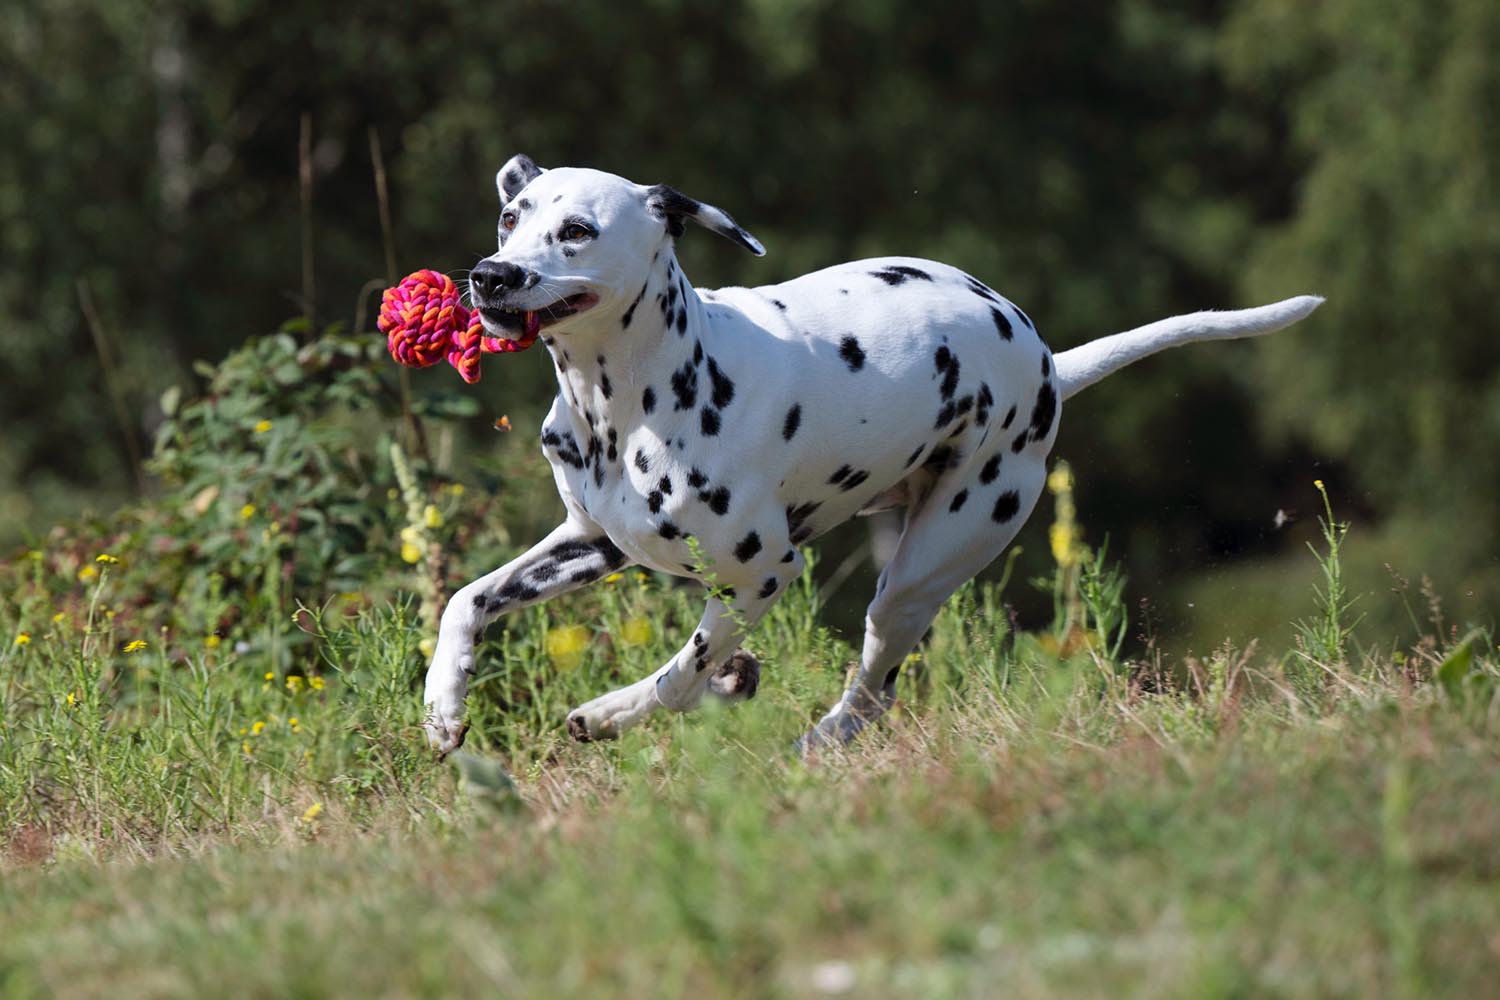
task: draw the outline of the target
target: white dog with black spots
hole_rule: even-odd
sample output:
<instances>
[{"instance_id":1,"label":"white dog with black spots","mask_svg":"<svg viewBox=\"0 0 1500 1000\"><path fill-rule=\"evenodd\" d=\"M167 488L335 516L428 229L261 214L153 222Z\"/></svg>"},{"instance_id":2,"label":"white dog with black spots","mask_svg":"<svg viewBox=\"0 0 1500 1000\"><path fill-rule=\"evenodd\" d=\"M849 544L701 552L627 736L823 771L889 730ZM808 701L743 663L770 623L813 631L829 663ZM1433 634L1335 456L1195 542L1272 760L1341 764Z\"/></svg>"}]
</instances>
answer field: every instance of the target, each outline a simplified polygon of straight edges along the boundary
<instances>
[{"instance_id":1,"label":"white dog with black spots","mask_svg":"<svg viewBox=\"0 0 1500 1000\"><path fill-rule=\"evenodd\" d=\"M614 737L660 708L688 711L710 691L729 698L752 695L760 668L737 643L804 568L799 547L857 514L892 508L905 510L903 530L868 607L860 667L843 697L802 740L802 747L844 744L891 705L899 669L949 595L998 556L1028 517L1042 489L1062 401L1114 370L1164 348L1199 340L1245 337L1275 331L1305 317L1323 301L1312 295L1236 312L1205 312L1168 319L1053 356L1021 309L969 274L944 264L907 257L844 263L772 286L702 290L692 287L676 259L675 242L691 220L760 255L762 245L724 212L662 185L646 186L593 169L544 169L517 155L496 175L500 197L499 250L472 269L469 289L490 336L539 332L556 368L559 391L542 428L542 445L567 512L564 522L524 554L460 590L447 605L426 682L427 728L432 744L445 753L462 743L464 704L481 633L495 618L590 583L630 563L713 585L702 620L679 652L649 676L571 711L567 730L580 741Z\"/></svg>"}]
</instances>

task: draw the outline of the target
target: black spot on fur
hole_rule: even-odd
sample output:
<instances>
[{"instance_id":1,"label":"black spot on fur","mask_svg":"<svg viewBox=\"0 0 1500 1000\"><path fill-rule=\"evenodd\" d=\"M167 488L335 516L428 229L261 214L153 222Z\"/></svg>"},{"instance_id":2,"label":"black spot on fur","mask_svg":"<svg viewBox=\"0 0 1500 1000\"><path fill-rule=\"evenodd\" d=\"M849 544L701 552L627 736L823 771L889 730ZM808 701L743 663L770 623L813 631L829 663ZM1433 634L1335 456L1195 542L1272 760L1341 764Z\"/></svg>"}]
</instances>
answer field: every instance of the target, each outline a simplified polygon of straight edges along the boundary
<instances>
[{"instance_id":1,"label":"black spot on fur","mask_svg":"<svg viewBox=\"0 0 1500 1000\"><path fill-rule=\"evenodd\" d=\"M1001 492L997 499L992 514L992 519L998 523L1004 523L1014 518L1019 511L1020 505L1019 494L1013 490Z\"/></svg>"},{"instance_id":2,"label":"black spot on fur","mask_svg":"<svg viewBox=\"0 0 1500 1000\"><path fill-rule=\"evenodd\" d=\"M501 588L498 592L498 596L507 601L527 601L536 599L540 592L535 588L530 586L519 580L512 580Z\"/></svg>"},{"instance_id":3,"label":"black spot on fur","mask_svg":"<svg viewBox=\"0 0 1500 1000\"><path fill-rule=\"evenodd\" d=\"M674 410L679 411L691 409L696 405L698 377L696 367L690 362L685 362L682 367L673 372L671 376L671 386L676 399Z\"/></svg>"},{"instance_id":4,"label":"black spot on fur","mask_svg":"<svg viewBox=\"0 0 1500 1000\"><path fill-rule=\"evenodd\" d=\"M956 413L961 416L970 412L974 405L974 395L966 395L958 400L956 404Z\"/></svg>"},{"instance_id":5,"label":"black spot on fur","mask_svg":"<svg viewBox=\"0 0 1500 1000\"><path fill-rule=\"evenodd\" d=\"M1001 461L1001 456L997 453L990 458L981 469L980 476L980 480L981 484L986 485L990 484L997 478Z\"/></svg>"},{"instance_id":6,"label":"black spot on fur","mask_svg":"<svg viewBox=\"0 0 1500 1000\"><path fill-rule=\"evenodd\" d=\"M601 370L600 377L600 385L602 394L606 400L612 398L612 383L607 373Z\"/></svg>"},{"instance_id":7,"label":"black spot on fur","mask_svg":"<svg viewBox=\"0 0 1500 1000\"><path fill-rule=\"evenodd\" d=\"M976 423L982 425L988 422L989 410L995 401L987 383L981 382L977 397Z\"/></svg>"},{"instance_id":8,"label":"black spot on fur","mask_svg":"<svg viewBox=\"0 0 1500 1000\"><path fill-rule=\"evenodd\" d=\"M723 410L734 398L735 386L733 381L723 374L714 359L709 357L707 367L712 388L712 405Z\"/></svg>"},{"instance_id":9,"label":"black spot on fur","mask_svg":"<svg viewBox=\"0 0 1500 1000\"><path fill-rule=\"evenodd\" d=\"M728 513L731 495L728 489L724 487L718 487L706 495L704 501L715 514L722 516Z\"/></svg>"},{"instance_id":10,"label":"black spot on fur","mask_svg":"<svg viewBox=\"0 0 1500 1000\"><path fill-rule=\"evenodd\" d=\"M938 413L934 426L935 430L942 428L951 422L956 416L956 405L951 401L944 404Z\"/></svg>"},{"instance_id":11,"label":"black spot on fur","mask_svg":"<svg viewBox=\"0 0 1500 1000\"><path fill-rule=\"evenodd\" d=\"M649 472L649 461L643 449L638 449L634 457L634 463L637 469L643 474Z\"/></svg>"},{"instance_id":12,"label":"black spot on fur","mask_svg":"<svg viewBox=\"0 0 1500 1000\"><path fill-rule=\"evenodd\" d=\"M690 470L688 481L690 487L696 489L702 488L708 481L706 476L698 469L695 467Z\"/></svg>"},{"instance_id":13,"label":"black spot on fur","mask_svg":"<svg viewBox=\"0 0 1500 1000\"><path fill-rule=\"evenodd\" d=\"M958 492L954 497L950 505L950 511L955 513L961 510L968 497L968 491L966 489Z\"/></svg>"},{"instance_id":14,"label":"black spot on fur","mask_svg":"<svg viewBox=\"0 0 1500 1000\"><path fill-rule=\"evenodd\" d=\"M1043 378L1049 378L1051 369L1051 358L1049 352L1044 352L1042 358L1042 366L1041 370Z\"/></svg>"},{"instance_id":15,"label":"black spot on fur","mask_svg":"<svg viewBox=\"0 0 1500 1000\"><path fill-rule=\"evenodd\" d=\"M787 515L788 527L793 544L797 544L811 535L811 529L806 523L821 505L817 502L809 502L794 507L789 506L786 511Z\"/></svg>"},{"instance_id":16,"label":"black spot on fur","mask_svg":"<svg viewBox=\"0 0 1500 1000\"><path fill-rule=\"evenodd\" d=\"M1007 412L1001 424L1001 430L1007 430L1012 424L1017 413L1017 407L1013 404Z\"/></svg>"},{"instance_id":17,"label":"black spot on fur","mask_svg":"<svg viewBox=\"0 0 1500 1000\"><path fill-rule=\"evenodd\" d=\"M866 481L869 477L869 471L861 470L851 475L841 486L841 491L846 492L853 490Z\"/></svg>"},{"instance_id":18,"label":"black spot on fur","mask_svg":"<svg viewBox=\"0 0 1500 1000\"><path fill-rule=\"evenodd\" d=\"M626 563L626 555L609 538L599 538L594 544L597 550L602 557L607 567L613 571Z\"/></svg>"},{"instance_id":19,"label":"black spot on fur","mask_svg":"<svg viewBox=\"0 0 1500 1000\"><path fill-rule=\"evenodd\" d=\"M913 267L902 265L893 265L880 270L871 272L871 275L878 278L892 286L900 285L910 278L927 281L933 280L930 274L924 271Z\"/></svg>"},{"instance_id":20,"label":"black spot on fur","mask_svg":"<svg viewBox=\"0 0 1500 1000\"><path fill-rule=\"evenodd\" d=\"M617 433L615 429L611 428L607 431L608 437L608 446L607 459L611 462L616 461L618 457L617 442Z\"/></svg>"},{"instance_id":21,"label":"black spot on fur","mask_svg":"<svg viewBox=\"0 0 1500 1000\"><path fill-rule=\"evenodd\" d=\"M568 247L564 247L562 252L565 257L570 258L575 257L577 252L574 248Z\"/></svg>"},{"instance_id":22,"label":"black spot on fur","mask_svg":"<svg viewBox=\"0 0 1500 1000\"><path fill-rule=\"evenodd\" d=\"M785 564L793 562L795 555L795 550L789 549L785 554L780 561Z\"/></svg>"},{"instance_id":23,"label":"black spot on fur","mask_svg":"<svg viewBox=\"0 0 1500 1000\"><path fill-rule=\"evenodd\" d=\"M800 425L801 415L801 404L794 404L788 411L785 417L783 427L783 439L789 442L796 433Z\"/></svg>"},{"instance_id":24,"label":"black spot on fur","mask_svg":"<svg viewBox=\"0 0 1500 1000\"><path fill-rule=\"evenodd\" d=\"M474 597L473 604L476 609L482 612L486 610L488 601L486 596L483 594L479 594Z\"/></svg>"},{"instance_id":25,"label":"black spot on fur","mask_svg":"<svg viewBox=\"0 0 1500 1000\"><path fill-rule=\"evenodd\" d=\"M836 485L842 482L853 470L847 464L839 467L829 478L828 483L832 485Z\"/></svg>"},{"instance_id":26,"label":"black spot on fur","mask_svg":"<svg viewBox=\"0 0 1500 1000\"><path fill-rule=\"evenodd\" d=\"M704 357L704 353L701 341L695 341L693 356L693 364L696 366L702 363Z\"/></svg>"},{"instance_id":27,"label":"black spot on fur","mask_svg":"<svg viewBox=\"0 0 1500 1000\"><path fill-rule=\"evenodd\" d=\"M553 244L554 238L550 231L544 234L544 243L549 246Z\"/></svg>"},{"instance_id":28,"label":"black spot on fur","mask_svg":"<svg viewBox=\"0 0 1500 1000\"><path fill-rule=\"evenodd\" d=\"M996 304L1000 301L999 297L996 293L983 283L971 276L965 275L966 285L971 292L988 301Z\"/></svg>"},{"instance_id":29,"label":"black spot on fur","mask_svg":"<svg viewBox=\"0 0 1500 1000\"><path fill-rule=\"evenodd\" d=\"M746 563L761 551L762 547L761 540L757 532L751 531L734 547L733 554L740 563Z\"/></svg>"},{"instance_id":30,"label":"black spot on fur","mask_svg":"<svg viewBox=\"0 0 1500 1000\"><path fill-rule=\"evenodd\" d=\"M659 481L658 488L661 492L667 495L671 495L673 491L673 486L670 477L663 476Z\"/></svg>"},{"instance_id":31,"label":"black spot on fur","mask_svg":"<svg viewBox=\"0 0 1500 1000\"><path fill-rule=\"evenodd\" d=\"M785 312L788 308L785 303L778 299L771 299L772 304L778 309Z\"/></svg>"},{"instance_id":32,"label":"black spot on fur","mask_svg":"<svg viewBox=\"0 0 1500 1000\"><path fill-rule=\"evenodd\" d=\"M662 493L658 491L652 491L647 498L647 504L649 512L653 514L660 512L664 499Z\"/></svg>"},{"instance_id":33,"label":"black spot on fur","mask_svg":"<svg viewBox=\"0 0 1500 1000\"><path fill-rule=\"evenodd\" d=\"M1011 445L1011 451L1014 453L1020 453L1025 447L1028 442L1028 432L1024 431L1015 438Z\"/></svg>"},{"instance_id":34,"label":"black spot on fur","mask_svg":"<svg viewBox=\"0 0 1500 1000\"><path fill-rule=\"evenodd\" d=\"M918 459L926 445L918 445L903 464L903 469L912 466Z\"/></svg>"},{"instance_id":35,"label":"black spot on fur","mask_svg":"<svg viewBox=\"0 0 1500 1000\"><path fill-rule=\"evenodd\" d=\"M772 596L778 588L778 580L774 577L768 577L765 581L757 596L761 599L766 599Z\"/></svg>"},{"instance_id":36,"label":"black spot on fur","mask_svg":"<svg viewBox=\"0 0 1500 1000\"><path fill-rule=\"evenodd\" d=\"M680 531L676 525L671 520L664 520L658 526L658 533L663 539L672 540L676 538L680 535Z\"/></svg>"},{"instance_id":37,"label":"black spot on fur","mask_svg":"<svg viewBox=\"0 0 1500 1000\"><path fill-rule=\"evenodd\" d=\"M701 432L706 436L717 436L720 429L720 417L718 411L710 407L706 406L701 409L700 418Z\"/></svg>"},{"instance_id":38,"label":"black spot on fur","mask_svg":"<svg viewBox=\"0 0 1500 1000\"><path fill-rule=\"evenodd\" d=\"M858 372L865 364L866 356L857 339L852 335L846 335L841 342L839 353L851 372Z\"/></svg>"},{"instance_id":39,"label":"black spot on fur","mask_svg":"<svg viewBox=\"0 0 1500 1000\"><path fill-rule=\"evenodd\" d=\"M1000 336L1004 340L1009 341L1013 339L1013 329L1011 323L1001 310L997 307L992 307L991 312L994 323Z\"/></svg>"},{"instance_id":40,"label":"black spot on fur","mask_svg":"<svg viewBox=\"0 0 1500 1000\"><path fill-rule=\"evenodd\" d=\"M647 415L654 411L656 404L656 395L653 387L648 386L643 390L642 401L642 406L643 410Z\"/></svg>"},{"instance_id":41,"label":"black spot on fur","mask_svg":"<svg viewBox=\"0 0 1500 1000\"><path fill-rule=\"evenodd\" d=\"M544 583L555 579L560 573L560 567L556 562L546 561L532 567L529 573L531 580L536 583Z\"/></svg>"},{"instance_id":42,"label":"black spot on fur","mask_svg":"<svg viewBox=\"0 0 1500 1000\"><path fill-rule=\"evenodd\" d=\"M1050 380L1043 383L1036 398L1031 419L1031 433L1034 440L1042 441L1050 431L1057 411L1057 394Z\"/></svg>"},{"instance_id":43,"label":"black spot on fur","mask_svg":"<svg viewBox=\"0 0 1500 1000\"><path fill-rule=\"evenodd\" d=\"M677 316L676 325L679 335L685 335L687 324L687 317L685 309L679 309Z\"/></svg>"}]
</instances>

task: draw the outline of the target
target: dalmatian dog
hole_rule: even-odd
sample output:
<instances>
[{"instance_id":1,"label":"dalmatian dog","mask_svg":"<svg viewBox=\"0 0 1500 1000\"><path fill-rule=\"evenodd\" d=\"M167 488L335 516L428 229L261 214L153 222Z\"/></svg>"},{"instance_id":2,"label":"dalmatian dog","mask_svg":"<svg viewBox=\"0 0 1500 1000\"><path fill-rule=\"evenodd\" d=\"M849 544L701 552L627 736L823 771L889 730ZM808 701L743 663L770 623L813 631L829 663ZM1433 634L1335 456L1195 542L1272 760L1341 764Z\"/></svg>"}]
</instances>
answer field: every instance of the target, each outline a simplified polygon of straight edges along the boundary
<instances>
[{"instance_id":1,"label":"dalmatian dog","mask_svg":"<svg viewBox=\"0 0 1500 1000\"><path fill-rule=\"evenodd\" d=\"M679 651L651 675L572 710L566 728L579 741L614 737L660 709L689 710L708 694L752 694L759 667L738 642L804 569L799 547L857 514L903 508L905 525L868 606L860 668L840 700L802 740L803 748L844 744L892 704L899 669L951 592L997 558L1026 520L1042 490L1063 400L1132 361L1181 343L1267 334L1304 318L1323 301L1310 295L1242 311L1204 312L1167 319L1053 355L1024 311L982 282L951 265L895 256L841 264L771 286L704 290L692 286L675 256L675 242L692 221L761 256L763 246L725 212L664 185L646 186L594 169L544 169L517 155L499 171L499 249L471 270L470 295L492 337L541 334L560 388L542 428L541 444L567 512L561 524L527 552L458 591L445 609L425 688L428 738L441 753L462 743L464 703L482 631L497 617L581 587L629 564L699 580L711 587L703 618Z\"/></svg>"}]
</instances>

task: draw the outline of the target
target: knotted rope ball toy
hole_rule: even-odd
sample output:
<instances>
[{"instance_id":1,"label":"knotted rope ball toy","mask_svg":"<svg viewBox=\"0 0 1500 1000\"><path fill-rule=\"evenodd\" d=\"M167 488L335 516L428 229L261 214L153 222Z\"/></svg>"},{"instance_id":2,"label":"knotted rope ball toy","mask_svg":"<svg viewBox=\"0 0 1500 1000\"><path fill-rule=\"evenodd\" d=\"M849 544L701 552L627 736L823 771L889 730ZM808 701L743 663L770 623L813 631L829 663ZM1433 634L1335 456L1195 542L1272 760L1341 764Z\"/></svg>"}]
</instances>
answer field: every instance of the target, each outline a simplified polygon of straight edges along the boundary
<instances>
[{"instance_id":1,"label":"knotted rope ball toy","mask_svg":"<svg viewBox=\"0 0 1500 1000\"><path fill-rule=\"evenodd\" d=\"M533 313L527 313L524 334L516 340L485 336L478 309L471 311L462 304L458 288L447 275L428 269L412 272L395 286L384 291L376 327L387 336L389 352L397 362L408 367L426 368L446 359L469 384L480 380L480 360L484 353L511 353L526 349L536 341L540 325Z\"/></svg>"}]
</instances>

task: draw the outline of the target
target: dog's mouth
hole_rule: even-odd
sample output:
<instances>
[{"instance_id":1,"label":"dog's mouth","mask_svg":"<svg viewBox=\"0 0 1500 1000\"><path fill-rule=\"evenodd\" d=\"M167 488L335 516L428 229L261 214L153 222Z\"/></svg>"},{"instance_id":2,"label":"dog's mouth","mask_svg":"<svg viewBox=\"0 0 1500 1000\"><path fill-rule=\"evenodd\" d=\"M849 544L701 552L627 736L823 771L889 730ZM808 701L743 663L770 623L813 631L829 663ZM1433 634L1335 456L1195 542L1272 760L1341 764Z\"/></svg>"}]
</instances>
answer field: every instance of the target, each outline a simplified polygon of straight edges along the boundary
<instances>
[{"instance_id":1,"label":"dog's mouth","mask_svg":"<svg viewBox=\"0 0 1500 1000\"><path fill-rule=\"evenodd\" d=\"M502 334L512 335L511 339L532 340L541 329L588 310L598 303L599 297L594 293L585 291L569 296L537 309L526 309L504 306L484 306L479 310L487 326L493 333L496 327Z\"/></svg>"}]
</instances>

